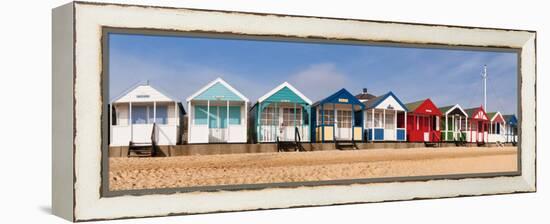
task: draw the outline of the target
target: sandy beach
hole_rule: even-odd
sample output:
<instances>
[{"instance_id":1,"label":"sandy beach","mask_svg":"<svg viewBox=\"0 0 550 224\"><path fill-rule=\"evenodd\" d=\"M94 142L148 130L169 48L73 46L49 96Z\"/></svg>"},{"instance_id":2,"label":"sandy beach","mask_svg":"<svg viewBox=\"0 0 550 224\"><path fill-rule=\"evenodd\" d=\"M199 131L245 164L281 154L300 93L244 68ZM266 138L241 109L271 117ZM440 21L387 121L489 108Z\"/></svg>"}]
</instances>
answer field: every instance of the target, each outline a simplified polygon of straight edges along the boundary
<instances>
[{"instance_id":1,"label":"sandy beach","mask_svg":"<svg viewBox=\"0 0 550 224\"><path fill-rule=\"evenodd\" d=\"M469 147L471 148L429 148L332 151L295 152L217 155L207 155L168 157L144 158L110 158L110 167L109 178L111 190L125 190L223 185L310 181L369 178L436 175L499 172L512 172L517 170L517 147L485 148Z\"/></svg>"}]
</instances>

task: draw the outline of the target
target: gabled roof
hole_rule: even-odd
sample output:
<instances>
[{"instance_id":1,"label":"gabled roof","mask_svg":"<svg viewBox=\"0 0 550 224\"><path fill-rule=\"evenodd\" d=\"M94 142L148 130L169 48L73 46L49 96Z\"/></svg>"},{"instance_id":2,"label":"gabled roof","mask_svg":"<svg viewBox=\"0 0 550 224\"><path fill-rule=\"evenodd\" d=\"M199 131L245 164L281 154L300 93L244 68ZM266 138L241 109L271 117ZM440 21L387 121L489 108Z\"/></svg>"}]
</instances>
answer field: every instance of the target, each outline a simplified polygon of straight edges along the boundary
<instances>
[{"instance_id":1,"label":"gabled roof","mask_svg":"<svg viewBox=\"0 0 550 224\"><path fill-rule=\"evenodd\" d=\"M507 123L511 125L516 125L517 123L517 117L513 114L509 114L511 115L503 115L504 118L506 122Z\"/></svg>"},{"instance_id":2,"label":"gabled roof","mask_svg":"<svg viewBox=\"0 0 550 224\"><path fill-rule=\"evenodd\" d=\"M267 93L263 96L259 98L258 102L283 102L302 103L306 103L310 105L312 104L312 101L304 95L298 90L290 84L288 82L284 82Z\"/></svg>"},{"instance_id":3,"label":"gabled roof","mask_svg":"<svg viewBox=\"0 0 550 224\"><path fill-rule=\"evenodd\" d=\"M361 101L365 101L370 100L376 98L376 96L372 94L368 93L361 93L354 96Z\"/></svg>"},{"instance_id":4,"label":"gabled roof","mask_svg":"<svg viewBox=\"0 0 550 224\"><path fill-rule=\"evenodd\" d=\"M247 98L242 94L222 79L221 78L217 78L203 87L192 95L186 99L186 101L197 100L216 100L243 101L248 102L248 98Z\"/></svg>"},{"instance_id":5,"label":"gabled roof","mask_svg":"<svg viewBox=\"0 0 550 224\"><path fill-rule=\"evenodd\" d=\"M501 113L497 111L498 112L491 112L487 113L487 115L490 119L491 122L495 121L496 119L501 118L499 119L503 121L501 122L505 122L505 120Z\"/></svg>"},{"instance_id":6,"label":"gabled roof","mask_svg":"<svg viewBox=\"0 0 550 224\"><path fill-rule=\"evenodd\" d=\"M408 112L412 112L422 114L437 115L441 115L442 113L441 112L429 98L426 99L405 104L406 108L407 108ZM423 110L421 111L418 110Z\"/></svg>"},{"instance_id":7,"label":"gabled roof","mask_svg":"<svg viewBox=\"0 0 550 224\"><path fill-rule=\"evenodd\" d=\"M138 102L173 102L171 101L178 102L177 98L171 96L163 91L159 88L154 87L148 83L146 84L139 83L128 89L118 96L111 101L111 103L115 103Z\"/></svg>"},{"instance_id":8,"label":"gabled roof","mask_svg":"<svg viewBox=\"0 0 550 224\"><path fill-rule=\"evenodd\" d=\"M406 107L408 111L413 111L417 109L422 103L424 103L425 100L421 100L413 102L412 102L405 104Z\"/></svg>"},{"instance_id":9,"label":"gabled roof","mask_svg":"<svg viewBox=\"0 0 550 224\"><path fill-rule=\"evenodd\" d=\"M465 117L466 117L470 116L463 110L459 104L454 104L456 105L453 105L441 107L439 109L443 114L447 115L452 112L458 109Z\"/></svg>"},{"instance_id":10,"label":"gabled roof","mask_svg":"<svg viewBox=\"0 0 550 224\"><path fill-rule=\"evenodd\" d=\"M473 118L475 118L475 116L479 111L483 112L483 114L487 117L488 117L486 112L485 111L482 106L478 107L470 108L464 110L468 115L468 117Z\"/></svg>"},{"instance_id":11,"label":"gabled roof","mask_svg":"<svg viewBox=\"0 0 550 224\"><path fill-rule=\"evenodd\" d=\"M392 97L399 105L405 111L407 111L408 110L406 106L396 97L394 93L390 91L390 92L387 93L377 97L372 98L366 102L363 104L365 104L365 108L368 109L376 108L378 106L383 102L390 97Z\"/></svg>"},{"instance_id":12,"label":"gabled roof","mask_svg":"<svg viewBox=\"0 0 550 224\"><path fill-rule=\"evenodd\" d=\"M319 105L322 104L330 103L341 104L346 104L359 105L363 110L365 105L362 103L354 96L348 91L344 88L324 99L317 102L313 104L314 107Z\"/></svg>"}]
</instances>

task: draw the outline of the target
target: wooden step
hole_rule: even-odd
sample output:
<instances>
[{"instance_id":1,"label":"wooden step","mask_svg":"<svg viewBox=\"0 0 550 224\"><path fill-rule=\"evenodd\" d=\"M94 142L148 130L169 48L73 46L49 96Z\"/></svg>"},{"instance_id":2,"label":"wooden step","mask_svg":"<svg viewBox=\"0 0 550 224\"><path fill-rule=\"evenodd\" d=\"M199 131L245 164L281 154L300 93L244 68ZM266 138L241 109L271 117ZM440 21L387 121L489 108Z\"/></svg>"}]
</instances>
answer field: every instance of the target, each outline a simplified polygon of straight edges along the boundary
<instances>
[{"instance_id":1,"label":"wooden step","mask_svg":"<svg viewBox=\"0 0 550 224\"><path fill-rule=\"evenodd\" d=\"M153 156L153 146L137 146L133 145L129 147L128 156L129 157L149 157Z\"/></svg>"},{"instance_id":2,"label":"wooden step","mask_svg":"<svg viewBox=\"0 0 550 224\"><path fill-rule=\"evenodd\" d=\"M426 147L438 147L438 144L434 142L424 142Z\"/></svg>"},{"instance_id":3,"label":"wooden step","mask_svg":"<svg viewBox=\"0 0 550 224\"><path fill-rule=\"evenodd\" d=\"M292 141L278 141L277 143L277 147L278 151L282 152L283 151L289 151L293 150L294 151L298 151L299 149L304 147L299 146L298 147L299 143L297 144L296 142Z\"/></svg>"},{"instance_id":4,"label":"wooden step","mask_svg":"<svg viewBox=\"0 0 550 224\"><path fill-rule=\"evenodd\" d=\"M335 144L335 148L340 150L349 149L358 149L357 144L356 146L355 142L349 141L336 141Z\"/></svg>"}]
</instances>

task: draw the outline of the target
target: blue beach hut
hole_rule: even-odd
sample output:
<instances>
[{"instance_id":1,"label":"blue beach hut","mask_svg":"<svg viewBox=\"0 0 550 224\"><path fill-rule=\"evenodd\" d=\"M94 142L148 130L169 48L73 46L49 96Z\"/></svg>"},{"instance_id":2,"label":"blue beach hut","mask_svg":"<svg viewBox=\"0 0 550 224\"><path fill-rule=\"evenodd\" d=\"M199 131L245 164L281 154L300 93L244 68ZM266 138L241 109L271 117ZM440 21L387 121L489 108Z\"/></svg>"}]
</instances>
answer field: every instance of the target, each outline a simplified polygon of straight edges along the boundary
<instances>
[{"instance_id":1,"label":"blue beach hut","mask_svg":"<svg viewBox=\"0 0 550 224\"><path fill-rule=\"evenodd\" d=\"M505 133L506 142L511 143L516 143L518 139L517 140L518 132L518 122L517 117L513 114L509 114L511 115L504 115L505 123L506 126Z\"/></svg>"},{"instance_id":2,"label":"blue beach hut","mask_svg":"<svg viewBox=\"0 0 550 224\"><path fill-rule=\"evenodd\" d=\"M363 116L362 112L366 106L358 100L358 99L345 89L342 89L328 97L313 104L312 109L312 118L311 133L312 141L322 142L341 141L363 141L362 134L364 130L363 121Z\"/></svg>"}]
</instances>

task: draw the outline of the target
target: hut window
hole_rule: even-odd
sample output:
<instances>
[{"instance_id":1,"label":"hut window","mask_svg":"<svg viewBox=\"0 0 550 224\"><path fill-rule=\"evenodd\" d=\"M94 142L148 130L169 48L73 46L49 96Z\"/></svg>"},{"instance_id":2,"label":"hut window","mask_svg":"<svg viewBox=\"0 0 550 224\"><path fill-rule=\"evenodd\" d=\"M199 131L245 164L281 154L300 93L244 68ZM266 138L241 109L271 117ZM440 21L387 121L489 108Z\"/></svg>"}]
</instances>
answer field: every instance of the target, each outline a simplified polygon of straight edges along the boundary
<instances>
[{"instance_id":1,"label":"hut window","mask_svg":"<svg viewBox=\"0 0 550 224\"><path fill-rule=\"evenodd\" d=\"M209 111L210 113L208 117L209 121L209 128L218 128L219 126L219 117L218 111L219 107L215 106L210 106Z\"/></svg>"},{"instance_id":2,"label":"hut window","mask_svg":"<svg viewBox=\"0 0 550 224\"><path fill-rule=\"evenodd\" d=\"M382 123L383 115L381 112L375 111L374 118L374 127L382 127Z\"/></svg>"},{"instance_id":3,"label":"hut window","mask_svg":"<svg viewBox=\"0 0 550 224\"><path fill-rule=\"evenodd\" d=\"M296 110L294 113L294 108L283 108L283 121L282 125L285 126L291 126L298 125L302 125L302 115L301 108L296 108ZM294 118L296 118L296 122L294 122Z\"/></svg>"},{"instance_id":4,"label":"hut window","mask_svg":"<svg viewBox=\"0 0 550 224\"><path fill-rule=\"evenodd\" d=\"M229 108L225 106L220 106L222 107L217 107L218 109L220 124L219 124L221 128L227 128L228 123L229 124L234 125L239 125L240 123L240 107L238 106L230 106ZM228 114L228 110L229 112L229 117Z\"/></svg>"},{"instance_id":5,"label":"hut window","mask_svg":"<svg viewBox=\"0 0 550 224\"><path fill-rule=\"evenodd\" d=\"M435 116L434 116L431 122L432 129L430 130L439 130L439 117Z\"/></svg>"},{"instance_id":6,"label":"hut window","mask_svg":"<svg viewBox=\"0 0 550 224\"><path fill-rule=\"evenodd\" d=\"M241 110L240 106L230 106L229 109L229 124L240 125L241 123Z\"/></svg>"},{"instance_id":7,"label":"hut window","mask_svg":"<svg viewBox=\"0 0 550 224\"><path fill-rule=\"evenodd\" d=\"M398 111L397 118L397 126L395 127L400 128L405 128L404 117L405 117L405 113L399 113Z\"/></svg>"},{"instance_id":8,"label":"hut window","mask_svg":"<svg viewBox=\"0 0 550 224\"><path fill-rule=\"evenodd\" d=\"M263 109L261 117L261 124L264 125L278 125L279 114L277 109L273 107L267 107Z\"/></svg>"},{"instance_id":9,"label":"hut window","mask_svg":"<svg viewBox=\"0 0 550 224\"><path fill-rule=\"evenodd\" d=\"M157 105L156 108L156 123L159 124L168 124L168 111L167 106L161 106Z\"/></svg>"},{"instance_id":10,"label":"hut window","mask_svg":"<svg viewBox=\"0 0 550 224\"><path fill-rule=\"evenodd\" d=\"M365 118L367 122L366 126L368 127L372 127L373 122L372 119L372 112L369 110L367 110L366 117L367 118Z\"/></svg>"},{"instance_id":11,"label":"hut window","mask_svg":"<svg viewBox=\"0 0 550 224\"><path fill-rule=\"evenodd\" d=\"M460 126L459 124L460 129L464 131L468 131L469 129L467 125L466 124L467 120L466 119L468 118L461 117L463 118L459 120Z\"/></svg>"},{"instance_id":12,"label":"hut window","mask_svg":"<svg viewBox=\"0 0 550 224\"><path fill-rule=\"evenodd\" d=\"M195 106L194 109L194 124L197 125L206 125L207 123L207 106Z\"/></svg>"},{"instance_id":13,"label":"hut window","mask_svg":"<svg viewBox=\"0 0 550 224\"><path fill-rule=\"evenodd\" d=\"M352 116L351 111L342 110L338 110L337 112L338 128L351 128L352 120Z\"/></svg>"},{"instance_id":14,"label":"hut window","mask_svg":"<svg viewBox=\"0 0 550 224\"><path fill-rule=\"evenodd\" d=\"M133 105L132 108L132 124L147 124L148 122L148 113L147 106L137 106Z\"/></svg>"},{"instance_id":15,"label":"hut window","mask_svg":"<svg viewBox=\"0 0 550 224\"><path fill-rule=\"evenodd\" d=\"M333 125L334 123L334 110L323 110L324 112L324 114L322 114L324 123L324 125Z\"/></svg>"}]
</instances>

